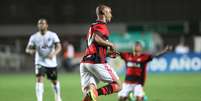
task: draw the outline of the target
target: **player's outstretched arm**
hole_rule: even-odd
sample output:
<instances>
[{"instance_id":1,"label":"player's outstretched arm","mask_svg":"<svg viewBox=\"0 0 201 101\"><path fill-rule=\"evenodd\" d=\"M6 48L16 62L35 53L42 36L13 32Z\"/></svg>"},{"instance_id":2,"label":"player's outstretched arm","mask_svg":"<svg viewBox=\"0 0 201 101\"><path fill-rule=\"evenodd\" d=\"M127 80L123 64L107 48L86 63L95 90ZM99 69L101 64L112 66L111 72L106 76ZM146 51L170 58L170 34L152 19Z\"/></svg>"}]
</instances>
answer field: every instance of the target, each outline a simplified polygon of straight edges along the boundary
<instances>
[{"instance_id":1,"label":"player's outstretched arm","mask_svg":"<svg viewBox=\"0 0 201 101\"><path fill-rule=\"evenodd\" d=\"M32 55L35 53L35 49L34 46L28 45L27 46L25 50L26 53Z\"/></svg>"},{"instance_id":2,"label":"player's outstretched arm","mask_svg":"<svg viewBox=\"0 0 201 101\"><path fill-rule=\"evenodd\" d=\"M164 49L155 54L154 57L159 57L172 50L172 46L168 45L164 48Z\"/></svg>"},{"instance_id":3,"label":"player's outstretched arm","mask_svg":"<svg viewBox=\"0 0 201 101\"><path fill-rule=\"evenodd\" d=\"M62 48L61 47L61 43L57 42L59 43L54 43L56 44L55 47L55 51L53 51L53 52L49 54L48 58L52 59L53 57L60 53L60 52Z\"/></svg>"}]
</instances>

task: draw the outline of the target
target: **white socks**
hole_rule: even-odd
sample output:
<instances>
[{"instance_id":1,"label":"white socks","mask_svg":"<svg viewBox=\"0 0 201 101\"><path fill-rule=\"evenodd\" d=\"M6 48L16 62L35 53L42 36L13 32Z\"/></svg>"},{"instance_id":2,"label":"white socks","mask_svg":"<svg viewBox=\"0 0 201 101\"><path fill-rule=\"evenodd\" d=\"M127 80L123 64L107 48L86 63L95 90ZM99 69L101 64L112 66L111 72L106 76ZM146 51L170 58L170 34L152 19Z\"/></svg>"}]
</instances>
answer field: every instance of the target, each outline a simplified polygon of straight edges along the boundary
<instances>
[{"instance_id":1,"label":"white socks","mask_svg":"<svg viewBox=\"0 0 201 101\"><path fill-rule=\"evenodd\" d=\"M44 88L44 84L42 83L37 82L36 85L36 93L37 101L43 101L43 96ZM55 97L55 101L62 101L61 98L60 88L60 84L58 81L56 85L52 85L54 91Z\"/></svg>"},{"instance_id":2,"label":"white socks","mask_svg":"<svg viewBox=\"0 0 201 101\"><path fill-rule=\"evenodd\" d=\"M37 82L36 85L36 93L37 101L43 101L43 97L44 87L43 83L41 83Z\"/></svg>"},{"instance_id":3,"label":"white socks","mask_svg":"<svg viewBox=\"0 0 201 101\"><path fill-rule=\"evenodd\" d=\"M60 84L58 80L56 84L57 85L53 85L52 84L55 95L55 101L62 101L61 98L60 88Z\"/></svg>"}]
</instances>

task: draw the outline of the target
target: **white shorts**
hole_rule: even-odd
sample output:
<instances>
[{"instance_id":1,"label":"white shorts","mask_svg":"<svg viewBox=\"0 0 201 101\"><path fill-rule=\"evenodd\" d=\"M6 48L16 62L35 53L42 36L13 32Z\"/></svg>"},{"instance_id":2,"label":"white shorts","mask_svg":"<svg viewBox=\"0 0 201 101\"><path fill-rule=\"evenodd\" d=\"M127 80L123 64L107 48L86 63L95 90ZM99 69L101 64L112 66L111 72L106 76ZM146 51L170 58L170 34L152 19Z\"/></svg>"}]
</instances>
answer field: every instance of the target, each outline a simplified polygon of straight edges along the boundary
<instances>
[{"instance_id":1,"label":"white shorts","mask_svg":"<svg viewBox=\"0 0 201 101\"><path fill-rule=\"evenodd\" d=\"M119 80L119 78L117 74L116 73L113 68L110 67L107 63L105 64L95 64L85 63L81 63L80 65L80 69L81 83L82 89L84 93L84 88L88 86L88 85L92 83L93 84L96 86L96 84L100 81L106 82L107 83L111 83L115 81Z\"/></svg>"},{"instance_id":2,"label":"white shorts","mask_svg":"<svg viewBox=\"0 0 201 101\"><path fill-rule=\"evenodd\" d=\"M133 84L123 83L123 87L121 91L118 93L118 97L128 97L129 92L134 92L134 96L144 97L142 96L144 96L144 92L143 88L141 84Z\"/></svg>"}]
</instances>

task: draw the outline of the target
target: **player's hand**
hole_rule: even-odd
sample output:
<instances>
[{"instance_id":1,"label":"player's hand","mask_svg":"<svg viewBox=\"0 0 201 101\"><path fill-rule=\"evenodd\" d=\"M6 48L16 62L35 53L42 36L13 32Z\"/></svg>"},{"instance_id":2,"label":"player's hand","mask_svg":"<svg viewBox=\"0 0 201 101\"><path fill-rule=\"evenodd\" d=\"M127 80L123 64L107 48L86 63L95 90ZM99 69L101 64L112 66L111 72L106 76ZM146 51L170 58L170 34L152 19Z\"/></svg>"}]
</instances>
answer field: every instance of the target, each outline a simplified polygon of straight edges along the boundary
<instances>
[{"instance_id":1,"label":"player's hand","mask_svg":"<svg viewBox=\"0 0 201 101\"><path fill-rule=\"evenodd\" d=\"M110 43L110 50L112 51L116 51L116 46L112 43Z\"/></svg>"},{"instance_id":2,"label":"player's hand","mask_svg":"<svg viewBox=\"0 0 201 101\"><path fill-rule=\"evenodd\" d=\"M35 52L35 50L29 50L31 49L27 50L26 49L26 53L31 54L29 55L33 55Z\"/></svg>"},{"instance_id":3,"label":"player's hand","mask_svg":"<svg viewBox=\"0 0 201 101\"><path fill-rule=\"evenodd\" d=\"M116 51L114 52L108 56L111 58L116 58L120 53Z\"/></svg>"},{"instance_id":4,"label":"player's hand","mask_svg":"<svg viewBox=\"0 0 201 101\"><path fill-rule=\"evenodd\" d=\"M48 57L49 59L53 59L54 55L55 56L54 52L53 52L49 54Z\"/></svg>"},{"instance_id":5,"label":"player's hand","mask_svg":"<svg viewBox=\"0 0 201 101\"><path fill-rule=\"evenodd\" d=\"M120 55L120 52L116 51L113 52L117 55Z\"/></svg>"},{"instance_id":6,"label":"player's hand","mask_svg":"<svg viewBox=\"0 0 201 101\"><path fill-rule=\"evenodd\" d=\"M120 54L118 51L114 50L113 50L109 48L108 53L109 57L112 58L116 58L118 54L119 56Z\"/></svg>"}]
</instances>

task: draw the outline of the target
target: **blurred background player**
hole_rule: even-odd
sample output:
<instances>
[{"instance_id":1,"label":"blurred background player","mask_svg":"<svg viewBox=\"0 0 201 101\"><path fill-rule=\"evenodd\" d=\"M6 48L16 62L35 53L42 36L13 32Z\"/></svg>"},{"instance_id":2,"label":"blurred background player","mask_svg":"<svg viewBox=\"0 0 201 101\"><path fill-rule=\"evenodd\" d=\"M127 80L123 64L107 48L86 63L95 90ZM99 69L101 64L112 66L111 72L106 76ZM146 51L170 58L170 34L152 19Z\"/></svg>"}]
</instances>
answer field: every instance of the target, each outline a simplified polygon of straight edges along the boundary
<instances>
[{"instance_id":1,"label":"blurred background player","mask_svg":"<svg viewBox=\"0 0 201 101\"><path fill-rule=\"evenodd\" d=\"M75 52L74 47L72 44L67 41L66 40L63 44L63 48L64 52L63 51L63 56L64 62L63 60L64 64L64 69L67 71L71 71L75 68L73 68L74 66L72 65L74 65L72 61L73 61L74 56Z\"/></svg>"},{"instance_id":2,"label":"blurred background player","mask_svg":"<svg viewBox=\"0 0 201 101\"><path fill-rule=\"evenodd\" d=\"M97 96L104 95L106 95L118 92L121 89L120 84L119 78L113 68L108 65L106 61L107 50L108 46L112 52L115 52L115 48L114 44L109 41L108 40L109 35L110 33L107 27L107 23L111 21L112 16L111 12L111 8L105 5L101 5L96 8L97 19L96 23L92 24L87 35L87 45L86 52L80 65L81 84L84 95L84 97L83 101L96 101ZM97 84L99 80L108 83L107 85L98 89L96 84Z\"/></svg>"},{"instance_id":3,"label":"blurred background player","mask_svg":"<svg viewBox=\"0 0 201 101\"><path fill-rule=\"evenodd\" d=\"M126 73L125 82L123 83L122 90L118 93L119 99L119 101L126 101L128 99L129 95L130 92L134 92L134 96L136 97L136 101L143 101L144 93L143 87L145 82L146 76L146 67L148 63L149 62L151 61L153 57L158 57L162 55L171 50L171 46L167 46L161 51L155 55L147 54L148 53L143 53L143 48L142 44L138 41L136 41L133 47L133 53L127 52L122 52L120 53L120 57L125 61L126 67Z\"/></svg>"},{"instance_id":4,"label":"blurred background player","mask_svg":"<svg viewBox=\"0 0 201 101\"><path fill-rule=\"evenodd\" d=\"M190 52L190 51L189 47L185 44L185 39L183 35L182 38L181 36L178 44L175 48L175 53L180 54L186 54Z\"/></svg>"},{"instance_id":5,"label":"blurred background player","mask_svg":"<svg viewBox=\"0 0 201 101\"><path fill-rule=\"evenodd\" d=\"M55 95L55 101L61 101L60 90L60 84L58 80L57 79L57 63L56 58L57 54L61 51L61 46L60 41L56 33L48 30L48 24L46 19L39 19L38 22L38 29L39 31L32 35L31 36L28 43L26 50L26 54L27 53L32 55L35 54L35 63L36 81L36 91L37 101L43 101L43 95L44 89L43 80L45 75L47 75L47 78L52 82Z\"/></svg>"}]
</instances>

